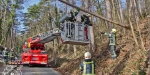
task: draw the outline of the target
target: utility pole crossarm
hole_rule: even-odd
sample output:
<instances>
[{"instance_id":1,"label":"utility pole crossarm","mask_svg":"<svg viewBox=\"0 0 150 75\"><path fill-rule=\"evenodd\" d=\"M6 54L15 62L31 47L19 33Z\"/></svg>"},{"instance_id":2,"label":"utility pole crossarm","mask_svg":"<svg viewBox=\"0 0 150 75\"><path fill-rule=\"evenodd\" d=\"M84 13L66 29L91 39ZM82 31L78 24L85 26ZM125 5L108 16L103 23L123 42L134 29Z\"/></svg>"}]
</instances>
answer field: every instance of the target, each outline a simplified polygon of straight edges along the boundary
<instances>
[{"instance_id":1,"label":"utility pole crossarm","mask_svg":"<svg viewBox=\"0 0 150 75\"><path fill-rule=\"evenodd\" d=\"M95 13L90 12L78 7L67 2L63 0L58 0L61 2L73 7L82 11L90 14L94 16L107 21L114 24L122 27L127 29L131 29L130 28L129 26L125 26L114 21L108 19L99 15Z\"/></svg>"}]
</instances>

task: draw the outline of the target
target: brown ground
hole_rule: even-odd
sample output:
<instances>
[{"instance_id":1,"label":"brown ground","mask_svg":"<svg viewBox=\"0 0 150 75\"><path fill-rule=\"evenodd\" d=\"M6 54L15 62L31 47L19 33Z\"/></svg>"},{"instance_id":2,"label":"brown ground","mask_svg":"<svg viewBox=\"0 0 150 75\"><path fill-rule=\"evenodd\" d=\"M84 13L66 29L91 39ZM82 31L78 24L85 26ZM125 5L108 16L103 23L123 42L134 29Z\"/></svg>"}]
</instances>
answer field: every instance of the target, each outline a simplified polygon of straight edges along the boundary
<instances>
[{"instance_id":1,"label":"brown ground","mask_svg":"<svg viewBox=\"0 0 150 75\"><path fill-rule=\"evenodd\" d=\"M147 20L142 20L144 21L140 24L140 28L142 35L143 39L146 50L141 49L140 45L139 47L138 48L135 44L133 38L131 34L121 37L118 38L117 43L117 49L116 51L118 56L117 59L113 60L110 57L109 48L108 43L104 43L100 45L102 46L97 46L97 47L96 51L91 54L93 54L93 58L96 62L96 75L146 75L147 65L148 47L148 27ZM67 57L63 58L58 58L58 65L53 69L57 70L64 75L81 75L81 71L79 69L79 65L82 60L83 60L83 56L80 57L72 59L68 59ZM139 44L141 44L139 40Z\"/></svg>"}]
</instances>

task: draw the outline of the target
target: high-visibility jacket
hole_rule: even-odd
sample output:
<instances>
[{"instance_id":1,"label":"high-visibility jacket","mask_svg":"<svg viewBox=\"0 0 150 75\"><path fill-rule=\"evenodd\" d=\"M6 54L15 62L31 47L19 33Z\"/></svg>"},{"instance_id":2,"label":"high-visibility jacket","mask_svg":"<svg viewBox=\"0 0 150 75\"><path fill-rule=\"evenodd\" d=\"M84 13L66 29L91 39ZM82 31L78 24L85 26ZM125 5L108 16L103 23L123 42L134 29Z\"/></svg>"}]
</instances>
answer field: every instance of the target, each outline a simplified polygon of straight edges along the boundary
<instances>
[{"instance_id":1,"label":"high-visibility jacket","mask_svg":"<svg viewBox=\"0 0 150 75\"><path fill-rule=\"evenodd\" d=\"M116 45L116 33L105 33L105 35L109 36L109 45Z\"/></svg>"},{"instance_id":2,"label":"high-visibility jacket","mask_svg":"<svg viewBox=\"0 0 150 75\"><path fill-rule=\"evenodd\" d=\"M10 55L8 56L13 58L15 54L13 54L15 53L11 51L9 54Z\"/></svg>"},{"instance_id":3,"label":"high-visibility jacket","mask_svg":"<svg viewBox=\"0 0 150 75\"><path fill-rule=\"evenodd\" d=\"M8 56L8 51L4 50L3 52L3 56Z\"/></svg>"},{"instance_id":4,"label":"high-visibility jacket","mask_svg":"<svg viewBox=\"0 0 150 75\"><path fill-rule=\"evenodd\" d=\"M95 75L95 66L94 61L90 60L91 61L83 61L80 65L80 70L82 71L82 75Z\"/></svg>"}]
</instances>

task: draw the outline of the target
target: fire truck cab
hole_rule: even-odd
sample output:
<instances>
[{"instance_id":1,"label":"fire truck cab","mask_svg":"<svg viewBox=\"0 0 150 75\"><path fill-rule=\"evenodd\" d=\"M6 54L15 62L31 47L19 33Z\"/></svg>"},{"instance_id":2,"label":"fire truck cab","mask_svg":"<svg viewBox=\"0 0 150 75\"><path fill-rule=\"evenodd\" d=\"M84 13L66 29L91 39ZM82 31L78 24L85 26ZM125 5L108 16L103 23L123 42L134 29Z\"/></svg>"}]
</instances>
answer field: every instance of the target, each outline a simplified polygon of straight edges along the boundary
<instances>
[{"instance_id":1,"label":"fire truck cab","mask_svg":"<svg viewBox=\"0 0 150 75\"><path fill-rule=\"evenodd\" d=\"M24 52L22 55L22 64L25 65L38 65L36 64L45 65L45 67L48 63L48 54L46 54L44 46L44 43L37 43L38 40L39 42L39 37L35 38L29 38L28 41L28 47L27 45L28 51Z\"/></svg>"}]
</instances>

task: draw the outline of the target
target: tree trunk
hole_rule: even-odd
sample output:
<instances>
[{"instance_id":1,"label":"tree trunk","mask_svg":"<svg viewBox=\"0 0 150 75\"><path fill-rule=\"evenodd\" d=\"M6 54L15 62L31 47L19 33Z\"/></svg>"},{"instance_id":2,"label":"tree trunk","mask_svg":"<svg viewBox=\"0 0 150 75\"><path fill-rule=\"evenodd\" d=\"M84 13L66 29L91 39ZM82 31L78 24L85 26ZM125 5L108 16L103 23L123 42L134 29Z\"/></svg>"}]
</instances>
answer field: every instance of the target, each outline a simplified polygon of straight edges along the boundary
<instances>
[{"instance_id":1,"label":"tree trunk","mask_svg":"<svg viewBox=\"0 0 150 75\"><path fill-rule=\"evenodd\" d=\"M143 18L142 14L141 5L141 0L135 0L136 4L136 8L139 14L138 15L142 18Z\"/></svg>"},{"instance_id":2,"label":"tree trunk","mask_svg":"<svg viewBox=\"0 0 150 75\"><path fill-rule=\"evenodd\" d=\"M150 10L150 0L145 0L145 5L144 3L145 7L144 10L145 8L145 15L146 15L150 14L149 12Z\"/></svg>"},{"instance_id":3,"label":"tree trunk","mask_svg":"<svg viewBox=\"0 0 150 75\"><path fill-rule=\"evenodd\" d=\"M114 20L115 22L116 18L116 14L115 16L116 12L115 9L116 11L115 4L115 0L112 0L110 1L111 3L110 2L111 6L109 7L112 7L111 13L112 11L111 15L113 16L111 16L112 20ZM111 20L111 19L110 18L110 20Z\"/></svg>"},{"instance_id":4,"label":"tree trunk","mask_svg":"<svg viewBox=\"0 0 150 75\"><path fill-rule=\"evenodd\" d=\"M124 24L123 14L122 9L121 2L122 1L118 0L119 11L121 22L124 26ZM123 27L123 31L125 35L125 29Z\"/></svg>"},{"instance_id":5,"label":"tree trunk","mask_svg":"<svg viewBox=\"0 0 150 75\"><path fill-rule=\"evenodd\" d=\"M106 6L106 14L108 19L111 20L112 18L111 11L110 0L105 0ZM110 30L114 27L113 26L109 21L108 25L109 27L109 31L112 31Z\"/></svg>"},{"instance_id":6,"label":"tree trunk","mask_svg":"<svg viewBox=\"0 0 150 75\"><path fill-rule=\"evenodd\" d=\"M76 45L73 45L74 53L75 56L77 56L76 50L77 52L76 47Z\"/></svg>"},{"instance_id":7,"label":"tree trunk","mask_svg":"<svg viewBox=\"0 0 150 75\"><path fill-rule=\"evenodd\" d=\"M149 30L150 30L150 15L148 17ZM150 31L149 31L149 40L150 40ZM149 46L149 50L150 50L150 46ZM150 42L150 41L149 42ZM149 44L150 45L150 44Z\"/></svg>"},{"instance_id":8,"label":"tree trunk","mask_svg":"<svg viewBox=\"0 0 150 75\"><path fill-rule=\"evenodd\" d=\"M73 45L74 54L76 57L76 45ZM72 4L75 5L75 1L73 0L72 0Z\"/></svg>"},{"instance_id":9,"label":"tree trunk","mask_svg":"<svg viewBox=\"0 0 150 75\"><path fill-rule=\"evenodd\" d=\"M7 7L7 1L6 4L4 11L4 18L3 20L4 30L6 26L5 27L6 19ZM6 39L7 38L6 35L4 35L3 38L5 38L4 40L3 39L1 43L3 43L3 41L6 41ZM5 32L3 34L6 34L7 31L5 29ZM6 47L6 43L4 43L4 47L5 45Z\"/></svg>"},{"instance_id":10,"label":"tree trunk","mask_svg":"<svg viewBox=\"0 0 150 75\"><path fill-rule=\"evenodd\" d=\"M131 12L132 2L129 0L125 1L129 4L127 4L128 6L128 13L129 17L128 18L131 30L132 34L134 38L134 40L137 46L139 46L135 35L133 26L131 20Z\"/></svg>"},{"instance_id":11,"label":"tree trunk","mask_svg":"<svg viewBox=\"0 0 150 75\"><path fill-rule=\"evenodd\" d=\"M133 4L134 4L135 11L132 11L135 13L134 17L135 15L136 26L137 24L137 29L139 33L139 37L141 41L141 45L143 50L145 50L143 39L141 35L141 32L139 28L139 22L138 24L139 20L139 18L140 14L138 17L138 12L139 10L135 7L137 7L136 0L133 0Z\"/></svg>"},{"instance_id":12,"label":"tree trunk","mask_svg":"<svg viewBox=\"0 0 150 75\"><path fill-rule=\"evenodd\" d=\"M95 49L95 43L94 39L93 26L89 26L89 30L91 38L90 36L90 44L88 46L88 50L86 51L92 52L93 51L94 53ZM90 8L91 4L90 0L86 0L85 3L86 1L85 6L85 10L90 11ZM91 22L92 22L92 21L91 20Z\"/></svg>"},{"instance_id":13,"label":"tree trunk","mask_svg":"<svg viewBox=\"0 0 150 75\"><path fill-rule=\"evenodd\" d=\"M67 44L67 49L69 55L70 52L70 44Z\"/></svg>"}]
</instances>

